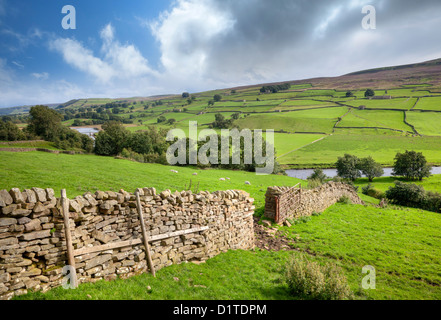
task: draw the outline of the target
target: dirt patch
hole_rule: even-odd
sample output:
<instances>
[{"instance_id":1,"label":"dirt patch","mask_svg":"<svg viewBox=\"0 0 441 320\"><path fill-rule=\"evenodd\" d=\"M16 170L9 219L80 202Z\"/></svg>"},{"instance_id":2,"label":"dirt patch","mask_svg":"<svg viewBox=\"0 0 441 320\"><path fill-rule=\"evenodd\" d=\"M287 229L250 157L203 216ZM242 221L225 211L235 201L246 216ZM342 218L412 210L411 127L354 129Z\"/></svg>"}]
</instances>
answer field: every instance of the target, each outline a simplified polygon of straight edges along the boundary
<instances>
[{"instance_id":1,"label":"dirt patch","mask_svg":"<svg viewBox=\"0 0 441 320\"><path fill-rule=\"evenodd\" d=\"M254 221L255 243L256 247L263 250L272 251L288 251L297 250L297 248L292 244L293 240L287 238L281 234L279 230L271 228L266 228L263 226L258 224L259 218L254 217Z\"/></svg>"}]
</instances>

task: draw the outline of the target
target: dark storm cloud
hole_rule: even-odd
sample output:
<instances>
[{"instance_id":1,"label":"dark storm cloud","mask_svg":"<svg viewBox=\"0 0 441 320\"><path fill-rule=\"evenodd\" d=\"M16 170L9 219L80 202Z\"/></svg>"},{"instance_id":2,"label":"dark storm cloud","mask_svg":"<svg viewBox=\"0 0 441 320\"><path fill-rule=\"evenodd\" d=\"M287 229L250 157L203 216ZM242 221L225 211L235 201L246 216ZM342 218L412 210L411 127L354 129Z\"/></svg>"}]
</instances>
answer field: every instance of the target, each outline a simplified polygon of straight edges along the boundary
<instances>
[{"instance_id":1,"label":"dark storm cloud","mask_svg":"<svg viewBox=\"0 0 441 320\"><path fill-rule=\"evenodd\" d=\"M441 1L435 0L418 1L404 0L339 1L335 0L207 0L180 0L174 10L168 13L159 24L156 35L163 46L163 56L198 64L198 75L203 74L203 79L226 83L245 83L256 81L273 81L342 74L360 69L393 64L408 63L441 57L441 43L439 33L441 26ZM373 5L377 11L377 30L364 30L360 24L364 16L361 11L365 5ZM211 17L219 17L216 23L205 23L204 19L191 19L191 14L202 14L210 21ZM159 32L162 25L168 25L167 32ZM182 18L181 14L190 16L187 20ZM181 46L173 45L184 39ZM180 31L173 34L173 26ZM214 33L205 33L213 27ZM200 37L201 32L207 36Z\"/></svg>"}]
</instances>

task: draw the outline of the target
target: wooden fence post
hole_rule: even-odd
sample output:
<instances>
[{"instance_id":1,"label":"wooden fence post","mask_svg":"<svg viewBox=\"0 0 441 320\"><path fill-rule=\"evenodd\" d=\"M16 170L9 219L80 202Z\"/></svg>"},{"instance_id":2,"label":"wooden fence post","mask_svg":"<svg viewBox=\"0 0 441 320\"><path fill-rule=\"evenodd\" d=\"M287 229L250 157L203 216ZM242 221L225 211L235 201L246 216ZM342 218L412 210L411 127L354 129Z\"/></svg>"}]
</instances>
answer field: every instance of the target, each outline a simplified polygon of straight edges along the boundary
<instances>
[{"instance_id":1,"label":"wooden fence post","mask_svg":"<svg viewBox=\"0 0 441 320\"><path fill-rule=\"evenodd\" d=\"M64 221L65 234L67 250L68 265L71 266L70 275L71 287L76 289L78 285L75 265L74 252L72 243L72 239L70 230L69 217L69 201L66 194L66 190L62 188L61 193L61 197L62 213Z\"/></svg>"},{"instance_id":2,"label":"wooden fence post","mask_svg":"<svg viewBox=\"0 0 441 320\"><path fill-rule=\"evenodd\" d=\"M146 253L146 257L148 264L150 270L153 276L156 277L155 272L155 271L151 256L149 243L147 236L143 215L143 212L140 200L140 197L138 192L136 192L136 199L139 218L141 224L141 228L143 237L143 241L145 248Z\"/></svg>"}]
</instances>

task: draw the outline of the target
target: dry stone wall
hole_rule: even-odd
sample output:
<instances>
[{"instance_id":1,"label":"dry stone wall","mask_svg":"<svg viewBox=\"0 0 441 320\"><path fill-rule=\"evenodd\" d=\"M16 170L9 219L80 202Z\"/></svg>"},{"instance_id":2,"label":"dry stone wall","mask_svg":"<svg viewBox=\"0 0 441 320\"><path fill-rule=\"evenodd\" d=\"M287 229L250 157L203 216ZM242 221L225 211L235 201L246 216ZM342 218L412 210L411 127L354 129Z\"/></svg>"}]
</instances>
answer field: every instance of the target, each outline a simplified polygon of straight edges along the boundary
<instances>
[{"instance_id":1,"label":"dry stone wall","mask_svg":"<svg viewBox=\"0 0 441 320\"><path fill-rule=\"evenodd\" d=\"M230 249L250 249L254 247L253 213L254 213L253 199L245 191L235 191L201 192L195 195L190 191L172 193L169 189L158 194L154 188L138 189L143 209L148 238L159 240L150 242L152 260L156 270L174 264L190 261L204 261ZM24 294L31 290L44 292L54 287L61 285L64 277L62 269L67 263L67 257L64 224L60 200L51 189L32 188L21 191L15 188L9 191L0 189L0 299L10 299L16 295ZM74 249L76 250L124 241L143 238L134 194L121 190L117 192L105 192L87 193L69 201L70 227ZM121 248L75 256L76 269L79 283L114 279L119 276L124 278L145 272L147 268L144 245L138 244ZM169 234L192 229L207 229L168 238Z\"/></svg>"},{"instance_id":2,"label":"dry stone wall","mask_svg":"<svg viewBox=\"0 0 441 320\"><path fill-rule=\"evenodd\" d=\"M300 188L276 187L272 187L268 188L266 193L265 216L279 223L291 219L296 219L305 216L309 216L316 212L322 212L335 203L343 196L347 196L351 200L353 204L364 204L355 191L350 185L342 183L329 182L317 188L309 190L305 190Z\"/></svg>"}]
</instances>

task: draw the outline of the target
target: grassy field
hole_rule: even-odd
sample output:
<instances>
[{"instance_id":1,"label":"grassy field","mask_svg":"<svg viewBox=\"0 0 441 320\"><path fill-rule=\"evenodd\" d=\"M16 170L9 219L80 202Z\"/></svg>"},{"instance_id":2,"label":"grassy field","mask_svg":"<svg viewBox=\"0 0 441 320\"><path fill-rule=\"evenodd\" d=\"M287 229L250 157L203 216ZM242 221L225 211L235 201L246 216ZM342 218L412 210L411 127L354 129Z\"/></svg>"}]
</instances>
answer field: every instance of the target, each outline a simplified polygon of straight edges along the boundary
<instances>
[{"instance_id":1,"label":"grassy field","mask_svg":"<svg viewBox=\"0 0 441 320\"><path fill-rule=\"evenodd\" d=\"M353 131L351 134L345 134L344 130L339 130L339 134L334 134L321 141L301 149L291 154L283 159L283 163L290 164L294 167L312 168L316 166L329 167L333 167L338 158L345 153L350 153L362 157L372 156L378 162L386 166L392 166L396 153L408 150L413 150L424 153L429 163L441 165L441 150L439 147L441 143L441 138L437 137L417 137L387 134L385 131L383 134L360 134Z\"/></svg>"},{"instance_id":2,"label":"grassy field","mask_svg":"<svg viewBox=\"0 0 441 320\"><path fill-rule=\"evenodd\" d=\"M26 141L24 142L0 142L0 148L40 148L52 150L58 150L54 145L54 143L45 141Z\"/></svg>"},{"instance_id":3,"label":"grassy field","mask_svg":"<svg viewBox=\"0 0 441 320\"><path fill-rule=\"evenodd\" d=\"M0 189L9 189L16 187L24 188L39 187L43 188L52 187L59 195L61 189L65 188L69 197L73 198L86 192L99 190L108 191L118 191L122 189L133 193L137 187L154 187L158 190L172 189L181 191L186 189L192 179L192 190L199 184L199 191L206 190L210 191L239 189L251 193L256 200L256 207L262 206L264 202L264 197L267 187L273 185L295 186L300 180L284 176L259 176L254 173L239 171L217 170L204 170L189 168L165 166L156 164L143 164L130 161L90 155L67 155L61 154L57 155L38 152L12 153L3 151L0 155ZM222 182L218 179L228 177L232 180ZM171 172L172 169L177 170L178 174ZM252 185L244 185L247 180ZM193 176L192 173L198 173L198 176Z\"/></svg>"},{"instance_id":4,"label":"grassy field","mask_svg":"<svg viewBox=\"0 0 441 320\"><path fill-rule=\"evenodd\" d=\"M441 113L429 112L419 112L413 111L415 112L407 112L407 121L414 126L417 131L422 135L435 136L441 136L441 125L440 127L441 119Z\"/></svg>"},{"instance_id":5,"label":"grassy field","mask_svg":"<svg viewBox=\"0 0 441 320\"><path fill-rule=\"evenodd\" d=\"M339 123L338 127L377 127L394 129L399 130L412 132L412 128L404 123L404 112L399 112L380 110L351 110L351 112L343 118L343 120Z\"/></svg>"},{"instance_id":6,"label":"grassy field","mask_svg":"<svg viewBox=\"0 0 441 320\"><path fill-rule=\"evenodd\" d=\"M410 182L419 185L423 187L428 191L437 192L441 193L441 175L432 175L431 177L423 179L425 181L412 181ZM394 182L398 180L399 181L408 182L403 179L395 177L382 177L380 178L375 178L373 182L371 183L373 187L384 192L390 188L388 187L394 186ZM369 184L368 180L364 178L356 180L356 185L360 186L360 192L361 188Z\"/></svg>"},{"instance_id":7,"label":"grassy field","mask_svg":"<svg viewBox=\"0 0 441 320\"><path fill-rule=\"evenodd\" d=\"M31 293L17 299L48 299L67 300L72 299L99 300L122 299L126 300L159 299L224 299L269 300L298 299L290 295L282 276L287 260L305 251L316 261L322 264L333 262L342 268L357 299L441 299L441 267L441 249L440 234L441 215L420 210L394 207L380 209L370 206L336 204L318 216L314 216L295 223L292 227L278 227L298 250L293 252L241 251L232 251L220 255L201 265L189 264L176 265L159 271L155 279L147 273L130 279L81 285L77 290L54 289L45 294ZM179 174L169 172L172 167L137 163L105 157L81 155L56 155L36 152L20 153L2 152L0 159L0 188L53 187L58 195L60 188L67 188L69 198L88 191L125 189L131 191L138 187L153 186L160 190L169 188L183 190L190 179L200 183L200 190L243 189L256 199L257 212L262 212L266 187L274 185L295 185L299 180L283 176L257 176L251 173L216 170L197 170L189 168L175 168ZM361 290L362 268L367 265L376 267L377 281L377 290ZM424 187L439 186L440 176L435 176L423 182ZM374 185L387 187L392 181L381 179L375 180ZM232 178L227 182L219 181L220 176ZM250 181L252 185L245 185L244 180ZM357 184L362 185L366 182L361 179ZM192 172L199 172L197 177L192 176Z\"/></svg>"},{"instance_id":8,"label":"grassy field","mask_svg":"<svg viewBox=\"0 0 441 320\"><path fill-rule=\"evenodd\" d=\"M320 132L327 133L331 133L334 125L337 122L338 118L345 114L347 108L338 107L334 108L330 108L314 110L304 110L292 112L268 114L251 115L245 119L238 120L236 123L240 128L259 129L269 129L280 130L282 129L288 132L307 132L316 133Z\"/></svg>"},{"instance_id":9,"label":"grassy field","mask_svg":"<svg viewBox=\"0 0 441 320\"><path fill-rule=\"evenodd\" d=\"M421 98L418 103L415 107L414 109L423 110L428 110L441 111L441 97L424 97L426 98Z\"/></svg>"},{"instance_id":10,"label":"grassy field","mask_svg":"<svg viewBox=\"0 0 441 320\"><path fill-rule=\"evenodd\" d=\"M416 98L395 98L397 99L373 100L363 99L359 99L352 101L345 102L345 104L350 105L357 108L362 105L366 106L367 108L384 109L391 109L408 110L412 108L415 104L417 100Z\"/></svg>"}]
</instances>

